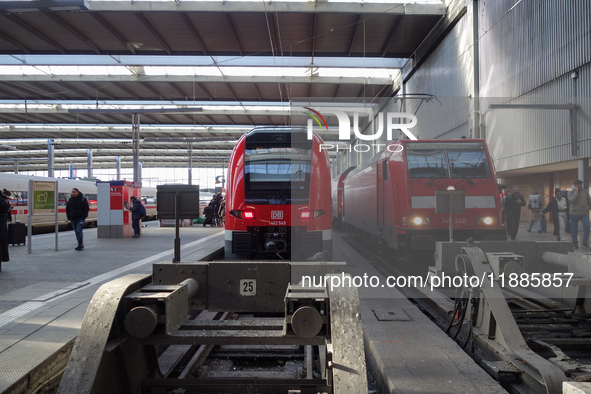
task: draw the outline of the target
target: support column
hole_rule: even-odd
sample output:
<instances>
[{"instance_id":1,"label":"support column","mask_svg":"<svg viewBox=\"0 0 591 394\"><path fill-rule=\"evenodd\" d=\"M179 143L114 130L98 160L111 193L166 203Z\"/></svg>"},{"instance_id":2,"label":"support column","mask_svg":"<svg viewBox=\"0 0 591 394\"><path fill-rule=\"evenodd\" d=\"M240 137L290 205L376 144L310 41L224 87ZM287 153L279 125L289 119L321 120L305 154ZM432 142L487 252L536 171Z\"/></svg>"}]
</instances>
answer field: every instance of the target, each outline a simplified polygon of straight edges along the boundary
<instances>
[{"instance_id":1,"label":"support column","mask_svg":"<svg viewBox=\"0 0 591 394\"><path fill-rule=\"evenodd\" d=\"M120 180L121 178L121 163L120 156L116 156L116 180Z\"/></svg>"},{"instance_id":2,"label":"support column","mask_svg":"<svg viewBox=\"0 0 591 394\"><path fill-rule=\"evenodd\" d=\"M187 142L188 165L188 184L191 185L192 185L192 153L193 151L192 146L192 142Z\"/></svg>"},{"instance_id":3,"label":"support column","mask_svg":"<svg viewBox=\"0 0 591 394\"><path fill-rule=\"evenodd\" d=\"M14 163L14 173L17 174L19 173L19 163L18 165L19 161L17 160L15 160Z\"/></svg>"},{"instance_id":4,"label":"support column","mask_svg":"<svg viewBox=\"0 0 591 394\"><path fill-rule=\"evenodd\" d=\"M472 93L469 99L469 124L470 134L469 138L483 138L481 131L480 124L481 120L480 116L479 83L479 37L478 33L479 27L479 12L478 14L479 5L477 0L473 0L471 9L472 27L472 42L473 44L470 52L472 60Z\"/></svg>"},{"instance_id":5,"label":"support column","mask_svg":"<svg viewBox=\"0 0 591 394\"><path fill-rule=\"evenodd\" d=\"M69 166L69 177L70 179L74 179L74 168L73 163L70 163Z\"/></svg>"},{"instance_id":6,"label":"support column","mask_svg":"<svg viewBox=\"0 0 591 394\"><path fill-rule=\"evenodd\" d=\"M551 191L553 194L553 190L557 188L560 188L562 191L560 180L560 172L557 171L553 173L553 188Z\"/></svg>"},{"instance_id":7,"label":"support column","mask_svg":"<svg viewBox=\"0 0 591 394\"><path fill-rule=\"evenodd\" d=\"M140 186L141 178L140 172L139 157L139 149L140 127L140 114L132 114L132 139L133 161L133 181L136 187Z\"/></svg>"},{"instance_id":8,"label":"support column","mask_svg":"<svg viewBox=\"0 0 591 394\"><path fill-rule=\"evenodd\" d=\"M93 158L92 149L87 149L87 176L88 178L92 178L93 177L92 170L93 162Z\"/></svg>"},{"instance_id":9,"label":"support column","mask_svg":"<svg viewBox=\"0 0 591 394\"><path fill-rule=\"evenodd\" d=\"M582 180L583 182L583 188L588 191L589 189L589 158L578 159L578 179Z\"/></svg>"},{"instance_id":10,"label":"support column","mask_svg":"<svg viewBox=\"0 0 591 394\"><path fill-rule=\"evenodd\" d=\"M52 139L48 139L47 145L48 155L48 162L47 166L48 170L48 177L54 177L54 143L53 145L54 140Z\"/></svg>"},{"instance_id":11,"label":"support column","mask_svg":"<svg viewBox=\"0 0 591 394\"><path fill-rule=\"evenodd\" d=\"M138 162L138 183L135 183L141 185L142 173L142 162Z\"/></svg>"}]
</instances>

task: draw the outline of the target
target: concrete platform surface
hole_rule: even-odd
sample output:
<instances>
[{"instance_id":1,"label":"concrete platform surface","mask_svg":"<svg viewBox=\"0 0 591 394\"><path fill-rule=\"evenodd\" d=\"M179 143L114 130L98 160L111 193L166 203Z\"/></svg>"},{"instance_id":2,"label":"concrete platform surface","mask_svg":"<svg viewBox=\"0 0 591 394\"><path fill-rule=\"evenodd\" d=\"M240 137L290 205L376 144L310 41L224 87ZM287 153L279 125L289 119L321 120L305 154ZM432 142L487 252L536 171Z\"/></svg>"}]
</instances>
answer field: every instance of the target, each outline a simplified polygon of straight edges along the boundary
<instances>
[{"instance_id":1,"label":"concrete platform surface","mask_svg":"<svg viewBox=\"0 0 591 394\"><path fill-rule=\"evenodd\" d=\"M591 394L591 383L587 382L563 382L563 394Z\"/></svg>"},{"instance_id":2,"label":"concrete platform surface","mask_svg":"<svg viewBox=\"0 0 591 394\"><path fill-rule=\"evenodd\" d=\"M463 350L400 292L396 289L381 285L375 288L362 286L358 288L361 306L361 316L363 324L366 359L368 369L372 370L381 393L411 394L420 393L454 394L463 393L507 393L504 389L466 354ZM377 276L382 284L387 280L378 271L341 238L342 233L335 231L333 235L333 261L347 261L348 271L353 276Z\"/></svg>"},{"instance_id":3,"label":"concrete platform surface","mask_svg":"<svg viewBox=\"0 0 591 394\"><path fill-rule=\"evenodd\" d=\"M59 251L54 250L55 238L53 234L38 235L33 237L32 254L28 254L25 246L9 246L10 262L3 263L0 275L0 393L22 392L40 375L51 376L59 371L45 361L49 358L59 365L60 357L67 357L69 349L78 333L90 299L101 284L128 274L149 274L153 263L161 261L171 261L173 256L174 228L157 228L157 222L152 222L142 230L142 237L135 239L96 239L96 229L84 229L85 250L81 251L74 250L77 244L74 233L70 231L59 233ZM223 246L223 230L215 228L194 226L180 229L182 261L189 261L210 249Z\"/></svg>"}]
</instances>

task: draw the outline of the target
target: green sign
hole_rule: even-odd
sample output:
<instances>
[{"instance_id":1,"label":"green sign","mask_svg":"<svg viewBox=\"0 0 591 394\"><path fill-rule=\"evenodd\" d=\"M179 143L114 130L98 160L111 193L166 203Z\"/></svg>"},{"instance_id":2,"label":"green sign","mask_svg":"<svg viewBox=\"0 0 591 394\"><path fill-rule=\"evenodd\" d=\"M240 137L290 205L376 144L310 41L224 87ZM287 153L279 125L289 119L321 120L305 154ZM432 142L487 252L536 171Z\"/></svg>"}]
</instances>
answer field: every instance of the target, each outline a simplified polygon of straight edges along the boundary
<instances>
[{"instance_id":1,"label":"green sign","mask_svg":"<svg viewBox=\"0 0 591 394\"><path fill-rule=\"evenodd\" d=\"M55 210L56 186L55 182L33 181L33 215L55 214Z\"/></svg>"}]
</instances>

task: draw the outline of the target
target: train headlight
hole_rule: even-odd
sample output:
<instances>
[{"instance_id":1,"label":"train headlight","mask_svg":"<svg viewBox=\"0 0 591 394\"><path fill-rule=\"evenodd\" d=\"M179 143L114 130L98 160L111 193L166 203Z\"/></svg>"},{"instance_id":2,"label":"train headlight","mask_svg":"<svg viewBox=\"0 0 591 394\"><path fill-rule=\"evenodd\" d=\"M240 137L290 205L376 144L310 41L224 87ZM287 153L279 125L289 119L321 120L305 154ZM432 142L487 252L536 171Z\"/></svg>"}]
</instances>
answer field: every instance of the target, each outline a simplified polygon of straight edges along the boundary
<instances>
[{"instance_id":1,"label":"train headlight","mask_svg":"<svg viewBox=\"0 0 591 394\"><path fill-rule=\"evenodd\" d=\"M233 216L240 219L248 220L252 220L256 219L256 216L254 210L233 210L229 213Z\"/></svg>"},{"instance_id":2,"label":"train headlight","mask_svg":"<svg viewBox=\"0 0 591 394\"><path fill-rule=\"evenodd\" d=\"M490 225L493 223L493 219L490 217L478 217L477 220L477 224L480 225Z\"/></svg>"},{"instance_id":3,"label":"train headlight","mask_svg":"<svg viewBox=\"0 0 591 394\"><path fill-rule=\"evenodd\" d=\"M323 210L301 210L299 216L300 219L304 220L321 217L326 212Z\"/></svg>"},{"instance_id":4,"label":"train headlight","mask_svg":"<svg viewBox=\"0 0 591 394\"><path fill-rule=\"evenodd\" d=\"M421 225L430 226L431 224L431 217L416 217L412 219L412 222L416 225Z\"/></svg>"}]
</instances>

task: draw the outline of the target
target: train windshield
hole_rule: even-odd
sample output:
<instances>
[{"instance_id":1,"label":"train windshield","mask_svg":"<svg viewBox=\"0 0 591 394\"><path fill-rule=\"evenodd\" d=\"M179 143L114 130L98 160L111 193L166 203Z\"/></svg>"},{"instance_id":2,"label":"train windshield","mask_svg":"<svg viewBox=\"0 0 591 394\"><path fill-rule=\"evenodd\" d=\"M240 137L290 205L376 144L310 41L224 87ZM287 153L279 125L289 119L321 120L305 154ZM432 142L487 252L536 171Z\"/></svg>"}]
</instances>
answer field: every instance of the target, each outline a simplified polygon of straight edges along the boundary
<instances>
[{"instance_id":1,"label":"train windshield","mask_svg":"<svg viewBox=\"0 0 591 394\"><path fill-rule=\"evenodd\" d=\"M478 150L470 150L466 149L462 150L456 149L449 149L447 153L450 165L451 177L454 178L490 178L490 171L488 163L488 158L484 149Z\"/></svg>"},{"instance_id":2,"label":"train windshield","mask_svg":"<svg viewBox=\"0 0 591 394\"><path fill-rule=\"evenodd\" d=\"M448 174L447 163L444 150L411 150L407 149L406 152L410 178L415 179L447 178Z\"/></svg>"},{"instance_id":3,"label":"train windshield","mask_svg":"<svg viewBox=\"0 0 591 394\"><path fill-rule=\"evenodd\" d=\"M295 143L291 139L289 133L282 134L286 139L278 141L272 133L254 136L259 138L251 138L247 137L245 145L244 174L244 191L246 204L303 204L308 202L310 190L310 172L312 157L312 144L307 141L300 143Z\"/></svg>"},{"instance_id":4,"label":"train windshield","mask_svg":"<svg viewBox=\"0 0 591 394\"><path fill-rule=\"evenodd\" d=\"M421 143L414 142L410 143L406 143L405 148L410 179L439 179L443 178L447 179L454 178L491 178L491 172L488 157L486 151L482 142L433 142Z\"/></svg>"}]
</instances>

